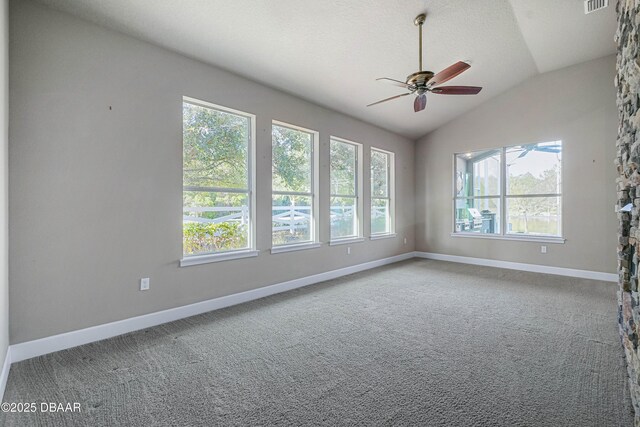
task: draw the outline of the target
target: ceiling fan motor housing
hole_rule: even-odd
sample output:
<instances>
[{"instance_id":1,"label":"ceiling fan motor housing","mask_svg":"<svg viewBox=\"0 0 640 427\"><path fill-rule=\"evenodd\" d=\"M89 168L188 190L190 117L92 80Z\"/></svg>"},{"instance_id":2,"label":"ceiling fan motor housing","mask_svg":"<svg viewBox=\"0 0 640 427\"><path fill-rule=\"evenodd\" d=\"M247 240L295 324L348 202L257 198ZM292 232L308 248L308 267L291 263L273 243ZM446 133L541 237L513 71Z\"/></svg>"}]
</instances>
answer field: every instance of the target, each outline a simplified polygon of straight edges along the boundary
<instances>
[{"instance_id":1,"label":"ceiling fan motor housing","mask_svg":"<svg viewBox=\"0 0 640 427\"><path fill-rule=\"evenodd\" d=\"M426 86L426 84L435 74L431 71L419 71L412 74L407 77L406 82L409 85L414 85L418 87L422 86Z\"/></svg>"}]
</instances>

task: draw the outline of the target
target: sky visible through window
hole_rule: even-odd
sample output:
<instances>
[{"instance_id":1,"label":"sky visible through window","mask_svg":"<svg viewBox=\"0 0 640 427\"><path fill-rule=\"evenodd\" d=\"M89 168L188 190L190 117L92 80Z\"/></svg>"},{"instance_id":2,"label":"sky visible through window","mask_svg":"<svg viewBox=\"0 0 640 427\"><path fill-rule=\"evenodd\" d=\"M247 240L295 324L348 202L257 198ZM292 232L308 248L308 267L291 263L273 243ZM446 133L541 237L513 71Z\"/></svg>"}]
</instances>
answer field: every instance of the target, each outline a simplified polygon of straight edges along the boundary
<instances>
[{"instance_id":1,"label":"sky visible through window","mask_svg":"<svg viewBox=\"0 0 640 427\"><path fill-rule=\"evenodd\" d=\"M550 165L550 160L557 159L558 165L561 160L561 152L554 153L533 150L526 153L526 162L515 162L511 161L511 163L507 157L507 165L511 174L514 175L521 175L528 172L535 176L539 176L554 165ZM560 140L546 143L536 144L540 147L546 147L550 148L561 144ZM555 154L552 156L549 154Z\"/></svg>"}]
</instances>

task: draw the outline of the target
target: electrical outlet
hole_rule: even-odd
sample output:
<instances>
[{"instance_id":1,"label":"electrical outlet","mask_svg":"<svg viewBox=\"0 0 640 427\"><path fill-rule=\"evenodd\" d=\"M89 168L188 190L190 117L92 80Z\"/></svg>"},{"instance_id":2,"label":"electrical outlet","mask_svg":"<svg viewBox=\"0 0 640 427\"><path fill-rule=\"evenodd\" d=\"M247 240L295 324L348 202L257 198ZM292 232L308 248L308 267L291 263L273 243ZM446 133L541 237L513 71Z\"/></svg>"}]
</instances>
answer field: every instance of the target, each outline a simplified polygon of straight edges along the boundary
<instances>
[{"instance_id":1,"label":"electrical outlet","mask_svg":"<svg viewBox=\"0 0 640 427\"><path fill-rule=\"evenodd\" d=\"M351 253L351 247L347 247L347 254L350 255Z\"/></svg>"},{"instance_id":2,"label":"electrical outlet","mask_svg":"<svg viewBox=\"0 0 640 427\"><path fill-rule=\"evenodd\" d=\"M141 279L140 280L140 290L142 291L149 290L150 286L150 278L143 278Z\"/></svg>"},{"instance_id":3,"label":"electrical outlet","mask_svg":"<svg viewBox=\"0 0 640 427\"><path fill-rule=\"evenodd\" d=\"M408 238L404 237L404 242L405 246L407 243L407 239Z\"/></svg>"},{"instance_id":4,"label":"electrical outlet","mask_svg":"<svg viewBox=\"0 0 640 427\"><path fill-rule=\"evenodd\" d=\"M547 247L546 245L542 245L541 248L541 253L546 254L547 252Z\"/></svg>"}]
</instances>

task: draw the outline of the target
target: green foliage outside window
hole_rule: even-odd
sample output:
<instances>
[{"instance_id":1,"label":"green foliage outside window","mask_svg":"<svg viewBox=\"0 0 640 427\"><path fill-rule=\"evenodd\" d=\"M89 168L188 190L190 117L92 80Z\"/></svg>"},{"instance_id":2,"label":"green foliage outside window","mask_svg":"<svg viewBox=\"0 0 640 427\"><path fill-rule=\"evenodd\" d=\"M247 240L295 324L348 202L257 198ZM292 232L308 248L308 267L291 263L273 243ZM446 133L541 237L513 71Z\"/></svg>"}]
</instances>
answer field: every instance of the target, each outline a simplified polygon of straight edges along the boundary
<instances>
[{"instance_id":1,"label":"green foliage outside window","mask_svg":"<svg viewBox=\"0 0 640 427\"><path fill-rule=\"evenodd\" d=\"M390 232L390 214L389 210L390 206L389 191L389 168L390 154L372 150L371 153L371 234Z\"/></svg>"},{"instance_id":2,"label":"green foliage outside window","mask_svg":"<svg viewBox=\"0 0 640 427\"><path fill-rule=\"evenodd\" d=\"M249 119L241 116L188 103L183 103L183 186L212 187L242 189L248 189L248 159Z\"/></svg>"},{"instance_id":3,"label":"green foliage outside window","mask_svg":"<svg viewBox=\"0 0 640 427\"><path fill-rule=\"evenodd\" d=\"M356 145L332 139L330 142L330 186L331 198L330 202L331 210L331 239L356 236L359 234L357 218L357 163L358 149Z\"/></svg>"},{"instance_id":4,"label":"green foliage outside window","mask_svg":"<svg viewBox=\"0 0 640 427\"><path fill-rule=\"evenodd\" d=\"M183 187L190 187L183 192L183 209L185 217L183 221L183 254L191 255L244 248L248 247L248 189L250 119L239 115L190 103L183 102Z\"/></svg>"},{"instance_id":5,"label":"green foliage outside window","mask_svg":"<svg viewBox=\"0 0 640 427\"><path fill-rule=\"evenodd\" d=\"M183 225L183 250L185 255L191 255L210 252L221 251L247 246L247 233L246 226L239 223L228 222L220 223L185 223Z\"/></svg>"},{"instance_id":6,"label":"green foliage outside window","mask_svg":"<svg viewBox=\"0 0 640 427\"><path fill-rule=\"evenodd\" d=\"M301 131L281 126L274 125L272 131L272 140L273 176L272 187L274 191L287 191L294 192L311 193L312 135L306 132Z\"/></svg>"},{"instance_id":7,"label":"green foliage outside window","mask_svg":"<svg viewBox=\"0 0 640 427\"><path fill-rule=\"evenodd\" d=\"M272 245L278 245L311 241L312 189L312 167L313 137L311 133L300 130L273 124L272 129L272 187L273 191L272 204L273 208L272 213L274 217L272 221ZM302 194L284 194L280 192L293 192Z\"/></svg>"}]
</instances>

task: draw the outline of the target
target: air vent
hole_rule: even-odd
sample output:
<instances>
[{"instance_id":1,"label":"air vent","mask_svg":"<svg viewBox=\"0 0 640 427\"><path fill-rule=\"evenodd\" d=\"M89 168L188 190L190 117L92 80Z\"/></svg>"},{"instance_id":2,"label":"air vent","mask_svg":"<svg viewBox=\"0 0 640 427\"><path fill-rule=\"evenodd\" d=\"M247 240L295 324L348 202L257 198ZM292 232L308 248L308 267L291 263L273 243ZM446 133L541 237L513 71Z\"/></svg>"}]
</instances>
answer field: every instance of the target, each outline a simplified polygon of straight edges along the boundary
<instances>
[{"instance_id":1,"label":"air vent","mask_svg":"<svg viewBox=\"0 0 640 427\"><path fill-rule=\"evenodd\" d=\"M607 7L610 1L606 0L585 0L584 3L585 14L588 14Z\"/></svg>"}]
</instances>

